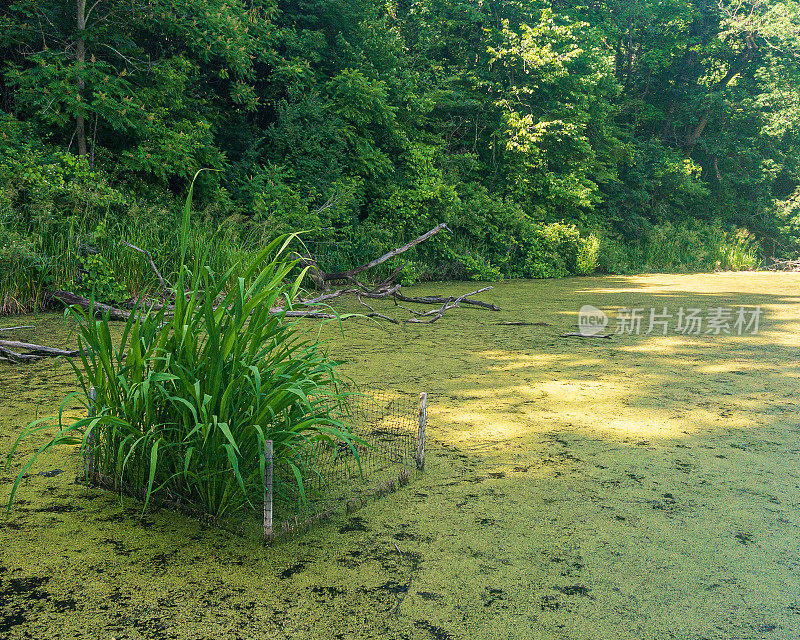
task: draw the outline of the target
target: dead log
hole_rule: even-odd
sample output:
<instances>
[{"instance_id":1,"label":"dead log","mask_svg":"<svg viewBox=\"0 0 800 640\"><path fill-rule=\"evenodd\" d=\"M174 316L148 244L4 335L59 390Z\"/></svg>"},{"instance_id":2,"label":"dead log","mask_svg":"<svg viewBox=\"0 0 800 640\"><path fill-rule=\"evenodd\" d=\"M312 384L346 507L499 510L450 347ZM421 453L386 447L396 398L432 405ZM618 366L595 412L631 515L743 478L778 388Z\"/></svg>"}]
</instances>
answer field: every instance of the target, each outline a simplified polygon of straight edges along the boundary
<instances>
[{"instance_id":1,"label":"dead log","mask_svg":"<svg viewBox=\"0 0 800 640\"><path fill-rule=\"evenodd\" d=\"M59 300L66 306L76 305L88 312L90 312L99 317L104 317L107 315L110 320L126 321L130 316L130 312L112 306L97 302L94 302L84 297L68 291L55 291L50 294L52 298Z\"/></svg>"},{"instance_id":2,"label":"dead log","mask_svg":"<svg viewBox=\"0 0 800 640\"><path fill-rule=\"evenodd\" d=\"M0 333L5 333L10 332L21 329L33 329L36 327L32 325L28 325L30 326L22 326L6 327L0 328Z\"/></svg>"},{"instance_id":3,"label":"dead log","mask_svg":"<svg viewBox=\"0 0 800 640\"><path fill-rule=\"evenodd\" d=\"M285 317L294 318L338 319L337 315L320 312L313 310L304 311L294 310L287 311L284 313ZM276 314L284 311L281 309L271 309L270 313Z\"/></svg>"},{"instance_id":4,"label":"dead log","mask_svg":"<svg viewBox=\"0 0 800 640\"><path fill-rule=\"evenodd\" d=\"M31 355L29 354L21 354L10 349L0 346L0 356L3 356L3 360L7 362L17 363L38 361L44 356Z\"/></svg>"},{"instance_id":5,"label":"dead log","mask_svg":"<svg viewBox=\"0 0 800 640\"><path fill-rule=\"evenodd\" d=\"M315 298L297 301L301 304L306 305L316 305L337 298L339 296L357 292L357 289L341 289L333 292L324 294Z\"/></svg>"},{"instance_id":6,"label":"dead log","mask_svg":"<svg viewBox=\"0 0 800 640\"><path fill-rule=\"evenodd\" d=\"M380 285L370 290L363 290L359 288L351 288L341 289L328 293L323 294L314 298L298 300L295 304L306 305L317 305L339 297L343 295L354 294L364 297L377 299L389 297L400 291L401 285L397 284L387 289L380 290Z\"/></svg>"},{"instance_id":7,"label":"dead log","mask_svg":"<svg viewBox=\"0 0 800 640\"><path fill-rule=\"evenodd\" d=\"M447 298L439 295L435 296L411 297L404 296L398 292L395 296L396 299L405 302L424 304L441 304L445 302ZM480 307L495 311L500 311L500 308L493 304L475 300L465 299L461 301L464 304Z\"/></svg>"},{"instance_id":8,"label":"dead log","mask_svg":"<svg viewBox=\"0 0 800 640\"><path fill-rule=\"evenodd\" d=\"M364 291L360 293L360 295L369 298L379 299L386 298L392 296L396 293L399 293L401 286L400 284L397 284L388 288L381 289L379 286L374 289L369 291Z\"/></svg>"},{"instance_id":9,"label":"dead log","mask_svg":"<svg viewBox=\"0 0 800 640\"><path fill-rule=\"evenodd\" d=\"M406 320L406 322L413 323L432 323L443 317L444 313L449 310L458 307L460 303L469 297L492 289L493 287L489 286L463 295L456 298L453 297L445 298L442 306L438 309L423 313L415 312L416 317ZM425 320L426 317L430 319Z\"/></svg>"},{"instance_id":10,"label":"dead log","mask_svg":"<svg viewBox=\"0 0 800 640\"><path fill-rule=\"evenodd\" d=\"M36 355L57 356L74 357L80 353L76 350L69 351L35 344L16 341L4 340L0 340L0 348L21 349L31 352Z\"/></svg>"},{"instance_id":11,"label":"dead log","mask_svg":"<svg viewBox=\"0 0 800 640\"><path fill-rule=\"evenodd\" d=\"M94 312L97 317L104 317L107 313L109 320L118 321L127 321L132 313L106 304L94 302ZM66 305L75 305L87 311L92 310L92 301L72 292L58 291L51 294L53 298L57 299ZM285 310L286 317L305 318L336 319L336 315L320 312L314 309L296 310ZM166 313L174 312L174 305L153 305L147 308L156 311L166 308ZM270 313L284 313L284 309L280 307L270 308Z\"/></svg>"}]
</instances>

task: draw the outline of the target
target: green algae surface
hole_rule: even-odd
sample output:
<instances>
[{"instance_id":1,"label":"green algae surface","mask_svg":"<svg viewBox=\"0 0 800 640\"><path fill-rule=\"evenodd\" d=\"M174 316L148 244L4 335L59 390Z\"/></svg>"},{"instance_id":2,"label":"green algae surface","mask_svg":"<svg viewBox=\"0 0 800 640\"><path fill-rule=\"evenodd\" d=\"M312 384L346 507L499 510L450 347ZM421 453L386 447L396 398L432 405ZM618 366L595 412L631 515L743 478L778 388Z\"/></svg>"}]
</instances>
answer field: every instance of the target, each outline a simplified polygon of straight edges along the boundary
<instances>
[{"instance_id":1,"label":"green algae surface","mask_svg":"<svg viewBox=\"0 0 800 640\"><path fill-rule=\"evenodd\" d=\"M79 461L64 448L42 458L23 481L12 517L0 522L0 638L434 638L606 639L611 638L796 638L800 633L800 432L797 401L800 378L800 274L722 273L506 282L482 297L504 310L458 309L431 325L407 325L400 329L364 319L322 325L306 322L303 330L323 336L346 374L363 386L429 394L427 468L399 491L269 549L164 509L141 513L138 504L74 483ZM619 308L762 307L758 335L617 335L610 339L562 338L575 330L578 309L586 303L610 312ZM19 431L32 419L53 413L76 384L68 363L48 361L26 366L0 365L0 453L4 456ZM0 325L34 324L14 337L62 347L75 340L60 314L5 318ZM5 499L20 465L41 441L30 441L0 478L0 498ZM460 283L414 287L413 294L464 293L474 286Z\"/></svg>"}]
</instances>

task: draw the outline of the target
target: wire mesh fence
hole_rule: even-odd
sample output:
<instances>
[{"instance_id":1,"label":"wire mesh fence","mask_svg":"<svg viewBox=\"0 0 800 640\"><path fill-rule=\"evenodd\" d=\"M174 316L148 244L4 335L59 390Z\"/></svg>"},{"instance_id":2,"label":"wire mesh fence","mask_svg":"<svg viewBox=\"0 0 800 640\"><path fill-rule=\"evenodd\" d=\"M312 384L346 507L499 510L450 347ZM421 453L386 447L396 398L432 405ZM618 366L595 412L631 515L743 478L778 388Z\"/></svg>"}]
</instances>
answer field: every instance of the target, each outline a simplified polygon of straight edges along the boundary
<instances>
[{"instance_id":1,"label":"wire mesh fence","mask_svg":"<svg viewBox=\"0 0 800 640\"><path fill-rule=\"evenodd\" d=\"M349 513L359 508L371 499L393 491L408 482L414 469L424 469L427 413L427 395L422 392L419 396L390 390L375 390L368 392L351 392L347 407L338 409L336 417L350 428L352 443L335 440L315 440L291 458L273 459L272 442L268 440L265 452L263 513L256 508L232 518L220 519L205 514L196 504L182 496L162 490L151 497L151 502L167 508L173 508L211 524L251 537L260 536L267 544L285 536L292 536L337 513ZM86 456L83 472L84 481L143 499L146 493L143 487L121 486L117 480L99 473L91 456ZM90 446L94 446L93 434L89 435ZM298 472L303 480L298 483Z\"/></svg>"},{"instance_id":2,"label":"wire mesh fence","mask_svg":"<svg viewBox=\"0 0 800 640\"><path fill-rule=\"evenodd\" d=\"M352 425L353 443L319 441L302 453L308 458L302 462L301 468L309 470L303 479L304 496L299 495L298 485L288 464L272 469L272 514L263 521L265 540L290 533L342 509L348 512L358 508L372 496L379 496L394 490L408 481L412 469L422 469L424 465L425 430L427 417L427 395L423 393L418 397L386 390L351 394L348 414L339 416L343 422ZM265 482L265 494L270 492L269 482Z\"/></svg>"}]
</instances>

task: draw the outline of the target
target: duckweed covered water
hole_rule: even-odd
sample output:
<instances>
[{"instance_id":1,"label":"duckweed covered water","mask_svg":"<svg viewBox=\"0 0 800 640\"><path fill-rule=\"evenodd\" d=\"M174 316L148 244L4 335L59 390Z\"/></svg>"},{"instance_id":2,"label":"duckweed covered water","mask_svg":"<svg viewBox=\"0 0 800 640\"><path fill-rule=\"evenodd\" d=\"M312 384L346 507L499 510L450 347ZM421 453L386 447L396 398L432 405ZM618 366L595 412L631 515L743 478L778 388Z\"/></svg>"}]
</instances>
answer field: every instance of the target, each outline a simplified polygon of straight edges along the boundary
<instances>
[{"instance_id":1,"label":"duckweed covered water","mask_svg":"<svg viewBox=\"0 0 800 640\"><path fill-rule=\"evenodd\" d=\"M331 341L331 354L344 360L343 371L362 384L430 394L427 470L400 491L270 549L162 509L141 515L136 503L74 484L77 461L62 449L41 460L20 489L12 519L0 521L0 637L17 638L454 638L796 638L800 633L800 427L797 420L800 365L800 274L720 274L715 275L614 277L502 283L485 297L504 310L458 309L433 325L410 325L401 330L361 319L337 325L303 324ZM559 337L573 327L581 304L612 310L622 307L663 308L763 306L762 328L757 336L618 336L608 340ZM23 367L0 364L0 454L29 420L55 412L64 395L76 387L68 364L45 362ZM57 346L67 345L69 330L59 314L0 320L0 325L36 324L18 337ZM419 294L470 290L470 284L418 286ZM4 499L23 457L0 475Z\"/></svg>"}]
</instances>

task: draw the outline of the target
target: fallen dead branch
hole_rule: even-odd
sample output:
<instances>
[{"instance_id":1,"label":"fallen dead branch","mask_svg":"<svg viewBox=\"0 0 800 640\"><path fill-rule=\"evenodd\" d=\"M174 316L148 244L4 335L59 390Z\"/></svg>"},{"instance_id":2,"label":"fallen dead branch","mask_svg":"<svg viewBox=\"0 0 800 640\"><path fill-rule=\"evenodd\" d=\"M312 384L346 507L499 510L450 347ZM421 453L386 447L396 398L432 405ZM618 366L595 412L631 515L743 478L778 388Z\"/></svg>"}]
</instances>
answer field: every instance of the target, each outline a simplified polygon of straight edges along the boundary
<instances>
[{"instance_id":1,"label":"fallen dead branch","mask_svg":"<svg viewBox=\"0 0 800 640\"><path fill-rule=\"evenodd\" d=\"M345 271L325 272L312 256L295 256L303 266L310 267L308 272L318 289L322 290L322 294L299 302L304 305L312 305L325 303L345 295L356 295L359 303L368 308L370 312L364 315L398 324L402 322L424 324L429 324L438 320L448 311L462 305L469 305L495 311L501 310L496 305L470 298L493 287L486 287L457 297L438 295L415 297L406 296L402 293L400 284L395 282L402 271L404 265L396 268L390 276L378 284L370 288L356 277L392 258L396 257L434 236L444 230L449 230L444 222L401 247L396 248L369 262ZM412 314L410 318L400 319L390 317L364 302L363 298L383 299L392 297L396 307ZM418 311L399 304L401 302L431 305L439 305L438 309L425 312ZM331 292L330 283L338 281L349 283L346 287Z\"/></svg>"},{"instance_id":2,"label":"fallen dead branch","mask_svg":"<svg viewBox=\"0 0 800 640\"><path fill-rule=\"evenodd\" d=\"M58 356L73 357L78 355L78 350L73 350L69 351L61 349L53 348L35 344L16 341L4 340L0 340L0 348L15 348L29 351L36 355L51 356Z\"/></svg>"},{"instance_id":3,"label":"fallen dead branch","mask_svg":"<svg viewBox=\"0 0 800 640\"><path fill-rule=\"evenodd\" d=\"M327 319L340 319L338 315L321 310L326 303L346 295L355 295L361 305L366 307L370 312L359 315L382 320L395 324L410 323L430 324L441 318L447 312L464 304L496 311L501 310L496 305L472 299L476 295L488 291L493 287L486 287L458 296L435 295L418 297L410 297L403 295L400 284L395 281L402 271L403 265L395 269L389 277L376 285L369 286L356 277L402 254L444 230L450 230L442 223L402 246L394 249L367 263L345 271L333 272L324 272L313 257L294 255L301 265L309 267L308 275L321 291L320 295L295 300L289 310L279 307L271 308L270 313L283 313L290 318ZM94 301L69 291L56 291L49 295L68 306L75 305L99 317L107 317L111 320L122 321L128 320L135 309L130 311ZM411 314L411 318L399 319L380 312L363 300L370 299L380 300L392 298L396 307ZM165 295L170 291L148 252L123 241L125 245L147 256L153 269L160 281ZM402 306L399 302L433 305L439 305L439 309L423 312ZM155 311L164 310L167 314L175 310L173 305L151 304L141 306ZM349 283L344 287L331 291L330 283L339 281Z\"/></svg>"},{"instance_id":4,"label":"fallen dead branch","mask_svg":"<svg viewBox=\"0 0 800 640\"><path fill-rule=\"evenodd\" d=\"M321 285L322 290L327 290L327 282L340 281L358 282L354 277L361 273L380 265L390 259L398 256L439 233L444 230L449 230L446 223L442 223L401 247L396 248L369 262L346 271L334 272L325 272L320 269L317 263L313 258L299 256L302 265L311 267L310 272L312 279Z\"/></svg>"},{"instance_id":5,"label":"fallen dead branch","mask_svg":"<svg viewBox=\"0 0 800 640\"><path fill-rule=\"evenodd\" d=\"M771 258L772 263L768 266L766 268L771 271L784 271L795 272L800 271L800 260L792 260L788 259L784 260L773 258Z\"/></svg>"},{"instance_id":6,"label":"fallen dead branch","mask_svg":"<svg viewBox=\"0 0 800 640\"><path fill-rule=\"evenodd\" d=\"M336 319L339 317L334 314L320 312L313 310L298 311L298 310L285 311L285 317L296 318L323 319ZM271 313L280 313L283 309L271 309Z\"/></svg>"},{"instance_id":7,"label":"fallen dead branch","mask_svg":"<svg viewBox=\"0 0 800 640\"><path fill-rule=\"evenodd\" d=\"M368 317L373 317L382 319L390 322L395 324L399 324L398 320L376 312L374 308L370 305L364 302L359 294L358 301L364 306L371 311L370 313L364 314Z\"/></svg>"},{"instance_id":8,"label":"fallen dead branch","mask_svg":"<svg viewBox=\"0 0 800 640\"><path fill-rule=\"evenodd\" d=\"M409 302L423 304L441 304L446 301L445 297L439 295L435 296L411 297L407 297L399 293L394 297L398 300L405 302ZM471 305L489 309L495 311L500 311L500 308L493 304L477 300L464 299L462 300L463 304Z\"/></svg>"},{"instance_id":9,"label":"fallen dead branch","mask_svg":"<svg viewBox=\"0 0 800 640\"><path fill-rule=\"evenodd\" d=\"M492 289L492 287L484 287L484 288L465 294L457 298L450 297L441 299L445 301L440 309L434 310L422 313L397 305L415 315L413 318L406 320L406 322L415 323L424 323L426 324L434 322L442 317L445 312L459 306L460 303L469 297ZM422 318L430 318L426 320Z\"/></svg>"},{"instance_id":10,"label":"fallen dead branch","mask_svg":"<svg viewBox=\"0 0 800 640\"><path fill-rule=\"evenodd\" d=\"M31 343L9 340L0 340L0 361L11 363L19 363L34 362L47 357L74 357L80 353L76 350L64 350Z\"/></svg>"},{"instance_id":11,"label":"fallen dead branch","mask_svg":"<svg viewBox=\"0 0 800 640\"><path fill-rule=\"evenodd\" d=\"M169 293L169 289L166 284L162 276L153 259L152 254L148 251L140 248L124 240L119 240L122 244L146 256L152 269L160 282L163 296L165 300Z\"/></svg>"},{"instance_id":12,"label":"fallen dead branch","mask_svg":"<svg viewBox=\"0 0 800 640\"><path fill-rule=\"evenodd\" d=\"M44 356L22 354L0 346L0 355L3 361L8 362L17 363L35 361L40 359Z\"/></svg>"},{"instance_id":13,"label":"fallen dead branch","mask_svg":"<svg viewBox=\"0 0 800 640\"><path fill-rule=\"evenodd\" d=\"M613 334L584 334L576 332L570 332L568 333L561 334L561 338L567 337L590 338L598 338L611 339L613 336Z\"/></svg>"},{"instance_id":14,"label":"fallen dead branch","mask_svg":"<svg viewBox=\"0 0 800 640\"><path fill-rule=\"evenodd\" d=\"M33 329L36 327L32 325L28 325L26 326L22 326L6 327L0 328L0 334L5 333L11 332L16 330L25 329Z\"/></svg>"}]
</instances>

